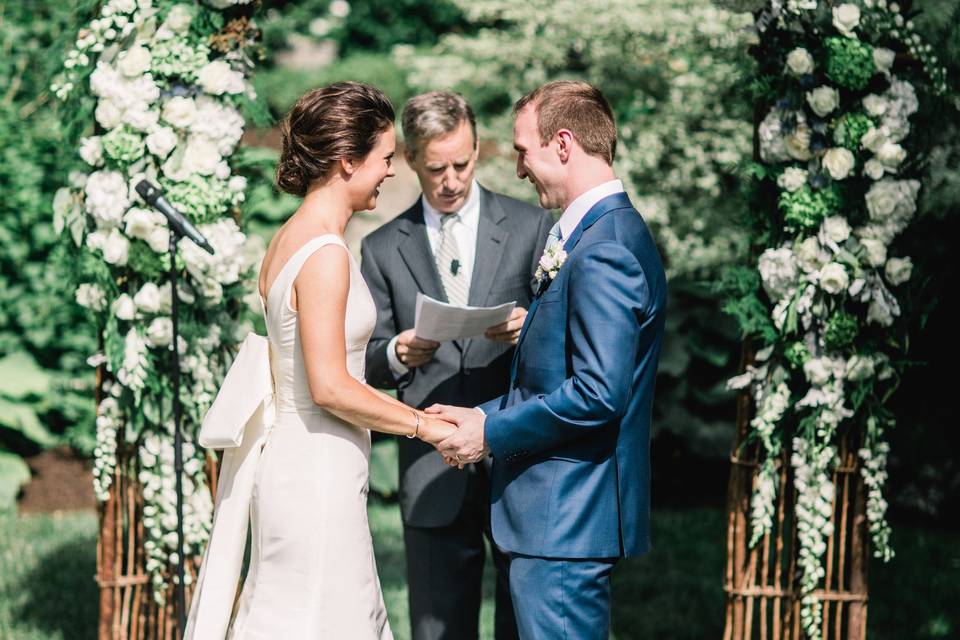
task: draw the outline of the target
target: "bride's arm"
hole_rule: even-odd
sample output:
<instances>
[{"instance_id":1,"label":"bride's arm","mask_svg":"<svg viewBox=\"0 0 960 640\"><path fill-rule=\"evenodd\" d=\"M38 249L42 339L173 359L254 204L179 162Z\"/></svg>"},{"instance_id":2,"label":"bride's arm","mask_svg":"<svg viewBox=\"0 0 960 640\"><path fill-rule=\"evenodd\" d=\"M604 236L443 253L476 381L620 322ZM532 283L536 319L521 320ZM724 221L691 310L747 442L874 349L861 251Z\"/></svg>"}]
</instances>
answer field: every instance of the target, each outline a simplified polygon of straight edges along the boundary
<instances>
[{"instance_id":1,"label":"bride's arm","mask_svg":"<svg viewBox=\"0 0 960 640\"><path fill-rule=\"evenodd\" d=\"M420 423L418 436L427 442L436 443L457 427L415 410L353 378L346 369L345 318L350 282L350 268L346 251L338 245L327 245L316 252L305 262L294 283L302 349L308 384L315 403L351 424L390 434L409 436L415 432L418 416Z\"/></svg>"}]
</instances>

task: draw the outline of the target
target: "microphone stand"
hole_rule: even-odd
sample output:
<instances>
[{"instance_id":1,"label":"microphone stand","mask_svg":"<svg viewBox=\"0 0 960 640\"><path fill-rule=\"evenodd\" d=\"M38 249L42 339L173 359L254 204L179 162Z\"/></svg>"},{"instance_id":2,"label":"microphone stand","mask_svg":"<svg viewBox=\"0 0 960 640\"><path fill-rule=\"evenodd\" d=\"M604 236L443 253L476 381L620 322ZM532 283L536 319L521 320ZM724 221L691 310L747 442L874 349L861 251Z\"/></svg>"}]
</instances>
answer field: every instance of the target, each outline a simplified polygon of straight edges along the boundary
<instances>
[{"instance_id":1,"label":"microphone stand","mask_svg":"<svg viewBox=\"0 0 960 640\"><path fill-rule=\"evenodd\" d=\"M182 236L171 225L170 230L169 250L171 295L172 343L172 370L171 374L173 393L174 441L174 463L176 482L177 536L177 582L176 589L179 639L183 637L186 629L185 568L183 519L184 519L183 475L182 432L181 428L182 412L180 397L180 376L178 314L179 316L176 257L177 244Z\"/></svg>"}]
</instances>

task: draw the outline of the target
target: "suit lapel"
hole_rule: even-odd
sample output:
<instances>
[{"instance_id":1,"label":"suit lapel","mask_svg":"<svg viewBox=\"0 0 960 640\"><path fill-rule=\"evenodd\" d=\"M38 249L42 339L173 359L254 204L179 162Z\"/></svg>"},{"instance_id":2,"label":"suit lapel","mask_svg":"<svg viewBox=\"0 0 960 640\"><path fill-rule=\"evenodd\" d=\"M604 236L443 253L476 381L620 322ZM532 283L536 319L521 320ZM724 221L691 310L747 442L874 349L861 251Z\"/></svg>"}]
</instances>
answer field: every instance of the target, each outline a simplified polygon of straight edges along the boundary
<instances>
[{"instance_id":1,"label":"suit lapel","mask_svg":"<svg viewBox=\"0 0 960 640\"><path fill-rule=\"evenodd\" d=\"M447 301L433 257L433 253L428 240L421 201L420 198L409 211L409 217L406 224L400 226L398 231L400 235L398 249L420 291L436 300Z\"/></svg>"},{"instance_id":2,"label":"suit lapel","mask_svg":"<svg viewBox=\"0 0 960 640\"><path fill-rule=\"evenodd\" d=\"M496 279L507 238L505 230L499 227L506 216L496 199L490 192L480 186L480 205L476 248L473 271L470 284L468 304L472 306L483 306L486 302L492 286ZM462 341L464 357L476 338L470 338Z\"/></svg>"}]
</instances>

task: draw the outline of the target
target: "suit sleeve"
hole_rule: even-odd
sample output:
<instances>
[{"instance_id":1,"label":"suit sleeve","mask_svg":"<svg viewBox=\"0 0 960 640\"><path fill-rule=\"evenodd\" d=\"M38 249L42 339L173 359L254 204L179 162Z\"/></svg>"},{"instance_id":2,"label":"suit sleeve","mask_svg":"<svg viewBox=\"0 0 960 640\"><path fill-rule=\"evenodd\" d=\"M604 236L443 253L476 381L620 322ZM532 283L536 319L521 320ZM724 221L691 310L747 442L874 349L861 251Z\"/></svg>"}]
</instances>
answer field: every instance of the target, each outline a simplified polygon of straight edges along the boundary
<instances>
[{"instance_id":1,"label":"suit sleeve","mask_svg":"<svg viewBox=\"0 0 960 640\"><path fill-rule=\"evenodd\" d=\"M381 268L376 259L376 250L366 238L361 244L361 272L375 302L377 313L377 319L374 331L367 346L365 375L369 384L375 387L386 389L397 389L398 381L390 367L386 351L391 340L398 332L395 322L391 297L388 284Z\"/></svg>"},{"instance_id":2,"label":"suit sleeve","mask_svg":"<svg viewBox=\"0 0 960 640\"><path fill-rule=\"evenodd\" d=\"M570 440L588 435L608 426L625 412L629 401L636 367L641 324L647 312L650 296L647 281L637 259L621 243L603 242L590 246L575 258L568 281L567 332L568 356L571 362L571 375L554 392L534 396L516 405L488 415L485 426L486 439L495 457L502 458L526 456L556 447Z\"/></svg>"}]
</instances>

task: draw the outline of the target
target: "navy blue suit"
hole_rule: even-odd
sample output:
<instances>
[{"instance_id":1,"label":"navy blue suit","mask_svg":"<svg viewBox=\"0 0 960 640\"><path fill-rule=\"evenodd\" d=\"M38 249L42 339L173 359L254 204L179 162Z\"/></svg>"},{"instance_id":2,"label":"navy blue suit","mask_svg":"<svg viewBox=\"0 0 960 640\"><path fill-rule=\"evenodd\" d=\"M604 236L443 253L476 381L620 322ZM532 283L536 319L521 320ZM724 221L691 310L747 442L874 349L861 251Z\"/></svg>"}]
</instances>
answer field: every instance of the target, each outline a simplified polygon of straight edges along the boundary
<instances>
[{"instance_id":1,"label":"navy blue suit","mask_svg":"<svg viewBox=\"0 0 960 640\"><path fill-rule=\"evenodd\" d=\"M507 394L480 407L487 415L484 432L494 459L492 474L492 530L495 541L523 564L516 584L510 579L522 637L565 637L550 625L562 625L571 638L606 637L609 621L609 569L617 558L645 553L650 547L650 486L649 437L654 385L664 328L667 283L658 252L646 224L623 192L606 197L591 208L563 245L568 257L553 281L543 283L530 309L518 342Z\"/></svg>"}]
</instances>

